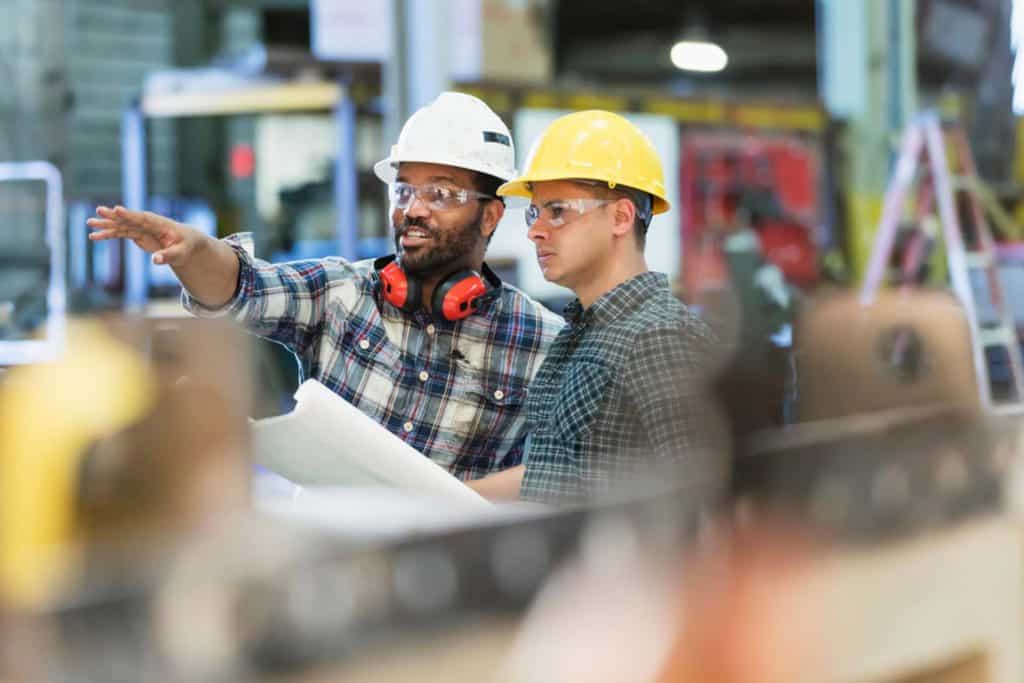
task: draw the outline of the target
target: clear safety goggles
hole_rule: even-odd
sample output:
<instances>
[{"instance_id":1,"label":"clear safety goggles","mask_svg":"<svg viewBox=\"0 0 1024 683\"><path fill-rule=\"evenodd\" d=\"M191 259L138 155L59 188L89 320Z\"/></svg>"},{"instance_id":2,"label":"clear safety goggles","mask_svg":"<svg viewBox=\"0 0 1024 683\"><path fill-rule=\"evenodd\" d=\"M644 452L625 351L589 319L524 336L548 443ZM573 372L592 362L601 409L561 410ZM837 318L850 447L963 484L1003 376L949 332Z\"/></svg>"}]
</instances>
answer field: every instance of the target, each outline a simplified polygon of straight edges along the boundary
<instances>
[{"instance_id":1,"label":"clear safety goggles","mask_svg":"<svg viewBox=\"0 0 1024 683\"><path fill-rule=\"evenodd\" d=\"M561 227L596 209L617 201L617 199L579 198L554 200L546 202L542 207L531 203L525 210L525 217L527 226L532 228L538 220L543 220L552 227Z\"/></svg>"},{"instance_id":2,"label":"clear safety goggles","mask_svg":"<svg viewBox=\"0 0 1024 683\"><path fill-rule=\"evenodd\" d=\"M403 182L393 182L390 187L390 200L393 206L403 211L408 209L417 197L430 209L437 211L458 208L476 199L495 199L492 196L451 185L430 183L432 184L415 185Z\"/></svg>"}]
</instances>

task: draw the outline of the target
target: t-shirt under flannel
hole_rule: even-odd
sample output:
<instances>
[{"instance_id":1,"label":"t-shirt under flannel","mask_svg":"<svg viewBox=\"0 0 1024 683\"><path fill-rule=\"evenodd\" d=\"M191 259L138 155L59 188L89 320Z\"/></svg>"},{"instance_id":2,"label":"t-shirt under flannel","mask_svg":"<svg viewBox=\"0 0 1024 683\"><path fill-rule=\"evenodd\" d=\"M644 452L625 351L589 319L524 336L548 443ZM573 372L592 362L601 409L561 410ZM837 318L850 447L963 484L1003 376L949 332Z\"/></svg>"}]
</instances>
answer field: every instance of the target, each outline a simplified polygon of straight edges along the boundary
<instances>
[{"instance_id":1,"label":"t-shirt under flannel","mask_svg":"<svg viewBox=\"0 0 1024 683\"><path fill-rule=\"evenodd\" d=\"M428 312L405 313L381 298L372 261L349 262L339 257L272 264L253 258L251 234L243 233L225 239L240 257L239 285L234 299L220 309L207 309L184 293L184 307L199 316L232 315L254 333L285 345L299 357L304 377L318 380L460 479L477 478L521 463L526 430L525 409L526 389L564 320L513 287L504 284L491 291L475 314L457 323L432 317Z\"/></svg>"},{"instance_id":2,"label":"t-shirt under flannel","mask_svg":"<svg viewBox=\"0 0 1024 683\"><path fill-rule=\"evenodd\" d=\"M621 284L584 310L576 299L565 310L567 326L559 333L531 386L526 405L530 430L521 498L548 503L579 503L600 494L613 493L616 484L644 482L644 476L671 476L682 486L709 497L721 481L723 465L710 448L712 412L706 392L712 337L709 328L672 295L665 275L648 271Z\"/></svg>"}]
</instances>

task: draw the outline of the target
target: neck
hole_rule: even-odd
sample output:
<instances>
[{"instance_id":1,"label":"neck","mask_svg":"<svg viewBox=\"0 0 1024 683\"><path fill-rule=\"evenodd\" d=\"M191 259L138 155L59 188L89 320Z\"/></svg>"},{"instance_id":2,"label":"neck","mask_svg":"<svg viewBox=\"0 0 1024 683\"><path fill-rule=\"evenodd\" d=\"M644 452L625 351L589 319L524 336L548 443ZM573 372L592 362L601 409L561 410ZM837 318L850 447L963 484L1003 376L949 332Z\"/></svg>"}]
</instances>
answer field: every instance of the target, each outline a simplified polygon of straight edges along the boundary
<instances>
[{"instance_id":1,"label":"neck","mask_svg":"<svg viewBox=\"0 0 1024 683\"><path fill-rule=\"evenodd\" d=\"M642 253L634 249L627 253L613 258L610 267L603 272L587 280L585 284L576 287L574 291L584 309L588 308L599 298L630 279L648 271L648 266Z\"/></svg>"}]
</instances>

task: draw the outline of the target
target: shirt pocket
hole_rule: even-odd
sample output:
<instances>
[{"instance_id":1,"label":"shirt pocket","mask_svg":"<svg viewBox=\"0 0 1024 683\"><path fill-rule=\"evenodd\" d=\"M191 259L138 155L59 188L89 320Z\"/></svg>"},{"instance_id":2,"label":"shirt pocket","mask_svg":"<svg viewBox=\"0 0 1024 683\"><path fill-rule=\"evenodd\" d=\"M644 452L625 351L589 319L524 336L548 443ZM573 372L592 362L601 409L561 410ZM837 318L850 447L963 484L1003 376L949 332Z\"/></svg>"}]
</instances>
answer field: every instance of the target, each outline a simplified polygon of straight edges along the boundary
<instances>
[{"instance_id":1,"label":"shirt pocket","mask_svg":"<svg viewBox=\"0 0 1024 683\"><path fill-rule=\"evenodd\" d=\"M402 396L396 393L401 379L401 353L380 328L371 327L353 330L345 344L348 348L344 364L344 377L341 395L371 417L381 418L389 411L400 411L404 407L395 403Z\"/></svg>"},{"instance_id":2,"label":"shirt pocket","mask_svg":"<svg viewBox=\"0 0 1024 683\"><path fill-rule=\"evenodd\" d=\"M601 363L589 361L575 361L566 371L557 399L549 409L548 428L565 440L567 448L574 449L574 442L589 433L595 425L601 408L608 401L613 375L611 368Z\"/></svg>"},{"instance_id":3,"label":"shirt pocket","mask_svg":"<svg viewBox=\"0 0 1024 683\"><path fill-rule=\"evenodd\" d=\"M508 377L490 377L478 371L468 370L461 366L456 369L450 397L451 407L446 427L463 437L486 438L512 438L510 431L514 420L524 418L523 409L526 397L526 384Z\"/></svg>"}]
</instances>

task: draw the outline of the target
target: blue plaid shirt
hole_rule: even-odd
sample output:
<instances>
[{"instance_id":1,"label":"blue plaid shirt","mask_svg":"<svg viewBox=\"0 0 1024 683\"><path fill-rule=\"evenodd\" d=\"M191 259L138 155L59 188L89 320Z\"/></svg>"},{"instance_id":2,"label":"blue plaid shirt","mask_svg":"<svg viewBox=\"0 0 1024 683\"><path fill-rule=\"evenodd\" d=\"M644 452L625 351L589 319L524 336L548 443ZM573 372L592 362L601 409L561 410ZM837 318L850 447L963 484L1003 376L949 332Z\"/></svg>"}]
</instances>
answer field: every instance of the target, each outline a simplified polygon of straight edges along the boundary
<instances>
[{"instance_id":1,"label":"blue plaid shirt","mask_svg":"<svg viewBox=\"0 0 1024 683\"><path fill-rule=\"evenodd\" d=\"M254 333L285 345L299 357L305 377L315 378L460 479L474 479L521 463L526 432L525 391L552 341L565 322L515 288L503 284L486 297L477 313L457 323L434 318L427 312L405 313L381 298L372 261L351 262L338 258L272 264L253 258L251 234L243 233L225 239L240 257L239 287L233 300L220 309L208 309L183 293L183 303L189 311L199 316L231 315Z\"/></svg>"},{"instance_id":2,"label":"blue plaid shirt","mask_svg":"<svg viewBox=\"0 0 1024 683\"><path fill-rule=\"evenodd\" d=\"M521 492L523 499L547 503L579 503L601 495L621 495L654 484L681 488L696 501L712 500L719 492L725 478L725 456L714 448L716 416L707 391L714 338L709 328L672 295L665 275L648 271L619 285L584 310L577 298L566 309L567 324L557 337L531 388L527 407L531 431Z\"/></svg>"}]
</instances>

